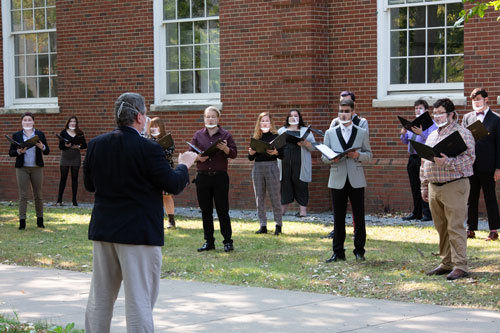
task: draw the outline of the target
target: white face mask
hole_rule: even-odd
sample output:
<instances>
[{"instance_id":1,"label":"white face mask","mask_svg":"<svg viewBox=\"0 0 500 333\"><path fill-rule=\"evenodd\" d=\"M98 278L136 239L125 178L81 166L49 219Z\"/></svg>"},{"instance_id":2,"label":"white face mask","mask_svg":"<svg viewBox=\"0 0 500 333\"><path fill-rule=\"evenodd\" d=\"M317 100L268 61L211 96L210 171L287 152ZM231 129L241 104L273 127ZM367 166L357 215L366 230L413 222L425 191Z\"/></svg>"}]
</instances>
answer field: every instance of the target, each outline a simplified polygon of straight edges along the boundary
<instances>
[{"instance_id":1,"label":"white face mask","mask_svg":"<svg viewBox=\"0 0 500 333\"><path fill-rule=\"evenodd\" d=\"M23 130L27 131L31 131L33 129L32 125L31 127L27 127L23 126Z\"/></svg>"},{"instance_id":2,"label":"white face mask","mask_svg":"<svg viewBox=\"0 0 500 333\"><path fill-rule=\"evenodd\" d=\"M424 113L425 113L425 109L421 109L423 108L419 109L415 109L415 113L416 117L418 117Z\"/></svg>"},{"instance_id":3,"label":"white face mask","mask_svg":"<svg viewBox=\"0 0 500 333\"><path fill-rule=\"evenodd\" d=\"M299 123L299 118L297 117L290 117L289 120L289 124L292 125L298 125Z\"/></svg>"},{"instance_id":4,"label":"white face mask","mask_svg":"<svg viewBox=\"0 0 500 333\"><path fill-rule=\"evenodd\" d=\"M434 121L437 127L440 128L448 124L448 120L447 115L446 113L446 118L445 118L446 120L445 121L441 123L437 122L438 119L442 119L443 117L443 115L439 115L439 116L434 115Z\"/></svg>"},{"instance_id":5,"label":"white face mask","mask_svg":"<svg viewBox=\"0 0 500 333\"><path fill-rule=\"evenodd\" d=\"M481 110L484 106L484 102L482 100L480 101L472 101L472 106L473 110L477 112Z\"/></svg>"},{"instance_id":6,"label":"white face mask","mask_svg":"<svg viewBox=\"0 0 500 333\"><path fill-rule=\"evenodd\" d=\"M265 128L261 127L260 130L264 133L266 133L270 131L270 128Z\"/></svg>"},{"instance_id":7,"label":"white face mask","mask_svg":"<svg viewBox=\"0 0 500 333\"><path fill-rule=\"evenodd\" d=\"M217 127L217 124L205 124L205 127L209 129L213 129L213 128Z\"/></svg>"},{"instance_id":8,"label":"white face mask","mask_svg":"<svg viewBox=\"0 0 500 333\"><path fill-rule=\"evenodd\" d=\"M159 135L160 135L160 133L159 128L151 128L151 135L155 137Z\"/></svg>"},{"instance_id":9,"label":"white face mask","mask_svg":"<svg viewBox=\"0 0 500 333\"><path fill-rule=\"evenodd\" d=\"M75 128L77 127L72 126L74 127L71 126L68 126L68 129L73 130L77 129Z\"/></svg>"}]
</instances>

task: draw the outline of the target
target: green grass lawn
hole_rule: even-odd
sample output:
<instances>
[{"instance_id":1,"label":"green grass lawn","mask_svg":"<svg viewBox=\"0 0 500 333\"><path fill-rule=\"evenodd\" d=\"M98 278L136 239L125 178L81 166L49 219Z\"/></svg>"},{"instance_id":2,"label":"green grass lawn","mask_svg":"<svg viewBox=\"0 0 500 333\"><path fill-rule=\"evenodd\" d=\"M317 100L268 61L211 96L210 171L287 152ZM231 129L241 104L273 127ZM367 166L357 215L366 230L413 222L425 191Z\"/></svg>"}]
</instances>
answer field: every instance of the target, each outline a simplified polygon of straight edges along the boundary
<instances>
[{"instance_id":1,"label":"green grass lawn","mask_svg":"<svg viewBox=\"0 0 500 333\"><path fill-rule=\"evenodd\" d=\"M439 265L437 232L431 227L397 226L367 226L366 262L357 264L353 255L352 228L347 228L346 251L347 261L327 264L323 261L331 256L331 240L319 238L331 230L331 226L315 223L284 222L283 234L277 237L271 234L255 235L259 223L240 220L232 220L235 252L224 253L220 233L216 228L216 250L199 254L196 250L203 242L202 220L177 217L177 230L166 230L162 272L163 278L177 279L313 292L356 297L366 297L391 300L500 310L500 242L485 242L486 232L477 233L478 238L468 242L468 255L471 272L471 278L448 282L444 276L427 277L424 272ZM92 242L87 240L87 229L91 210L82 208L45 208L46 229L36 228L35 217L28 218L26 231L18 231L17 206L0 205L0 263L84 271L92 271ZM29 212L34 210L30 205Z\"/></svg>"}]
</instances>

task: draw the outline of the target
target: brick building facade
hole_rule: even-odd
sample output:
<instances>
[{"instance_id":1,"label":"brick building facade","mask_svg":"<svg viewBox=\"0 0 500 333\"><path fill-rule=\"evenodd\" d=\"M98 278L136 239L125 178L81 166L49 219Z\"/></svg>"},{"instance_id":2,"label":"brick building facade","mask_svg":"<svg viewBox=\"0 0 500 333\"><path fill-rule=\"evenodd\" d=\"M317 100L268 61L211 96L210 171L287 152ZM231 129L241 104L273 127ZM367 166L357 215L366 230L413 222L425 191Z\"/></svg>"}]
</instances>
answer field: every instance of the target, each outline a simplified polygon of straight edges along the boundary
<instances>
[{"instance_id":1,"label":"brick building facade","mask_svg":"<svg viewBox=\"0 0 500 333\"><path fill-rule=\"evenodd\" d=\"M348 90L356 92L356 110L369 121L373 160L365 169L367 175L366 208L368 212L410 211L412 203L406 171L407 151L399 140L400 125L395 115L411 118L413 101L420 97L431 99L452 96L460 114L472 107L466 97L475 86L483 86L489 91L492 110L498 109L500 90L500 26L493 11L481 19L471 19L463 29L463 54L453 59L459 59L458 74L445 85L429 85L431 91L420 85L404 87L393 85L392 61L404 59L392 59L391 28L396 14L405 11L404 1L378 0L357 1L297 0L249 0L191 1L190 18L194 17L197 6L204 6L200 18L213 17L206 22L210 39L207 43L211 57L214 46L215 57L208 71L193 72L197 81L199 73L210 73L210 91L206 90L208 100L169 99L169 94L162 94L164 61L162 47L169 48L172 39L165 41L165 26L180 27L190 19L179 19L179 10L187 1L130 0L110 1L37 0L3 1L2 6L3 56L0 60L0 134L10 134L20 129L20 114L27 109L36 111L35 127L46 133L51 151L45 158L44 200L55 202L59 178L59 151L54 133L59 132L70 115L77 115L88 139L112 129L114 125L112 109L114 100L125 91L141 92L150 108L149 116L158 116L164 119L177 144L177 151L184 151L194 132L203 126L202 111L207 104L222 105L221 126L231 131L238 145L239 156L230 162L230 205L234 208L255 208L251 176L252 163L245 157L257 114L270 110L278 126L282 124L289 108L301 108L306 123L324 131L336 113L339 91ZM55 7L57 27L42 26L42 33L57 33L57 43L52 50L57 53L57 99L18 100L14 96L14 75L11 68L19 65L10 58L18 56L17 49L9 52L5 48L13 48L15 8L18 2L22 8L45 8L47 23L51 8ZM313 153L313 180L310 186L310 211L331 210L330 194L327 188L328 166L322 164L318 153ZM8 157L8 143L3 139L0 143L0 200L17 200L17 190L13 158ZM197 206L194 186L190 185L176 200L176 206ZM430 5L442 6L449 17L457 1L439 1ZM92 202L92 196L85 191L80 180L79 202ZM169 22L167 3L173 3L178 14ZM409 56L407 76L411 78L413 57ZM193 27L204 26L203 20L194 19ZM434 8L426 7L428 23ZM66 188L65 201L70 202L70 189ZM441 29L450 40L449 27ZM167 65L166 74L177 75ZM451 66L444 75L453 75ZM429 36L433 30L427 27Z\"/></svg>"}]
</instances>

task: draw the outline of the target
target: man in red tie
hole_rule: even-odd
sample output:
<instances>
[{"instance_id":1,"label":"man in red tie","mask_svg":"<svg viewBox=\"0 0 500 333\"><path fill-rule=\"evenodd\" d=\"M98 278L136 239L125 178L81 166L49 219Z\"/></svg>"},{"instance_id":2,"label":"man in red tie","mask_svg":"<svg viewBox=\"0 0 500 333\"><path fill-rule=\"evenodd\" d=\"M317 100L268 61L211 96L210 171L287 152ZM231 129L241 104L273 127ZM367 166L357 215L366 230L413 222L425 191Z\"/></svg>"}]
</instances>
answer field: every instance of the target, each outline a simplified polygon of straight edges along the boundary
<instances>
[{"instance_id":1,"label":"man in red tie","mask_svg":"<svg viewBox=\"0 0 500 333\"><path fill-rule=\"evenodd\" d=\"M475 88L470 95L473 111L466 114L463 119L462 124L466 128L479 119L490 134L476 141L475 146L476 159L473 165L473 170L474 174L469 178L470 184L470 192L468 200L467 238L475 238L475 232L478 228L478 206L481 187L482 188L486 207L490 232L486 240L490 241L499 239L497 229L500 228L500 217L498 204L496 199L495 184L500 178L500 117L489 108L488 103L488 94L484 88Z\"/></svg>"}]
</instances>

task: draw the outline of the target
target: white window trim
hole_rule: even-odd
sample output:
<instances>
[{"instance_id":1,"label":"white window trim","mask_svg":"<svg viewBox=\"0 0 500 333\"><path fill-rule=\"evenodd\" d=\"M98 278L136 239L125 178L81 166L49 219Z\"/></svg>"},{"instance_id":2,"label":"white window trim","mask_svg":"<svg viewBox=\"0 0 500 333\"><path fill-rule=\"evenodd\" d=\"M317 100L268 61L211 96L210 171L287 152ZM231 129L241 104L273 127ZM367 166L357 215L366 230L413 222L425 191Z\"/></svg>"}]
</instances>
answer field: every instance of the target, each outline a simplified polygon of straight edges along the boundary
<instances>
[{"instance_id":1,"label":"white window trim","mask_svg":"<svg viewBox=\"0 0 500 333\"><path fill-rule=\"evenodd\" d=\"M413 106L414 101L418 99L425 99L429 102L442 98L449 98L457 105L466 105L467 100L464 94L464 83L451 83L437 86L434 84L426 84L421 86L426 90L410 90L402 86L401 91L397 92L392 91L389 95L390 67L390 33L390 11L387 5L387 0L377 0L377 69L378 73L377 78L377 98L372 101L372 107L400 107ZM449 3L449 1L438 1L430 3L428 2L420 4L423 5ZM409 5L391 6L392 7L406 7Z\"/></svg>"},{"instance_id":2,"label":"white window trim","mask_svg":"<svg viewBox=\"0 0 500 333\"><path fill-rule=\"evenodd\" d=\"M0 109L0 114L7 113L21 113L29 111L31 112L52 113L59 113L58 98L44 98L22 99L15 99L15 84L14 77L15 73L14 50L14 41L11 28L11 18L10 11L11 7L10 0L2 0L1 2L3 38L3 48L4 100L4 107Z\"/></svg>"},{"instance_id":3,"label":"white window trim","mask_svg":"<svg viewBox=\"0 0 500 333\"><path fill-rule=\"evenodd\" d=\"M151 111L184 110L202 110L211 105L222 108L220 97L220 93L196 94L181 94L171 95L165 94L166 88L166 47L165 34L163 20L163 0L154 0L153 6L154 20L153 18L154 30L154 104L150 106ZM187 21L193 21L191 19Z\"/></svg>"}]
</instances>

